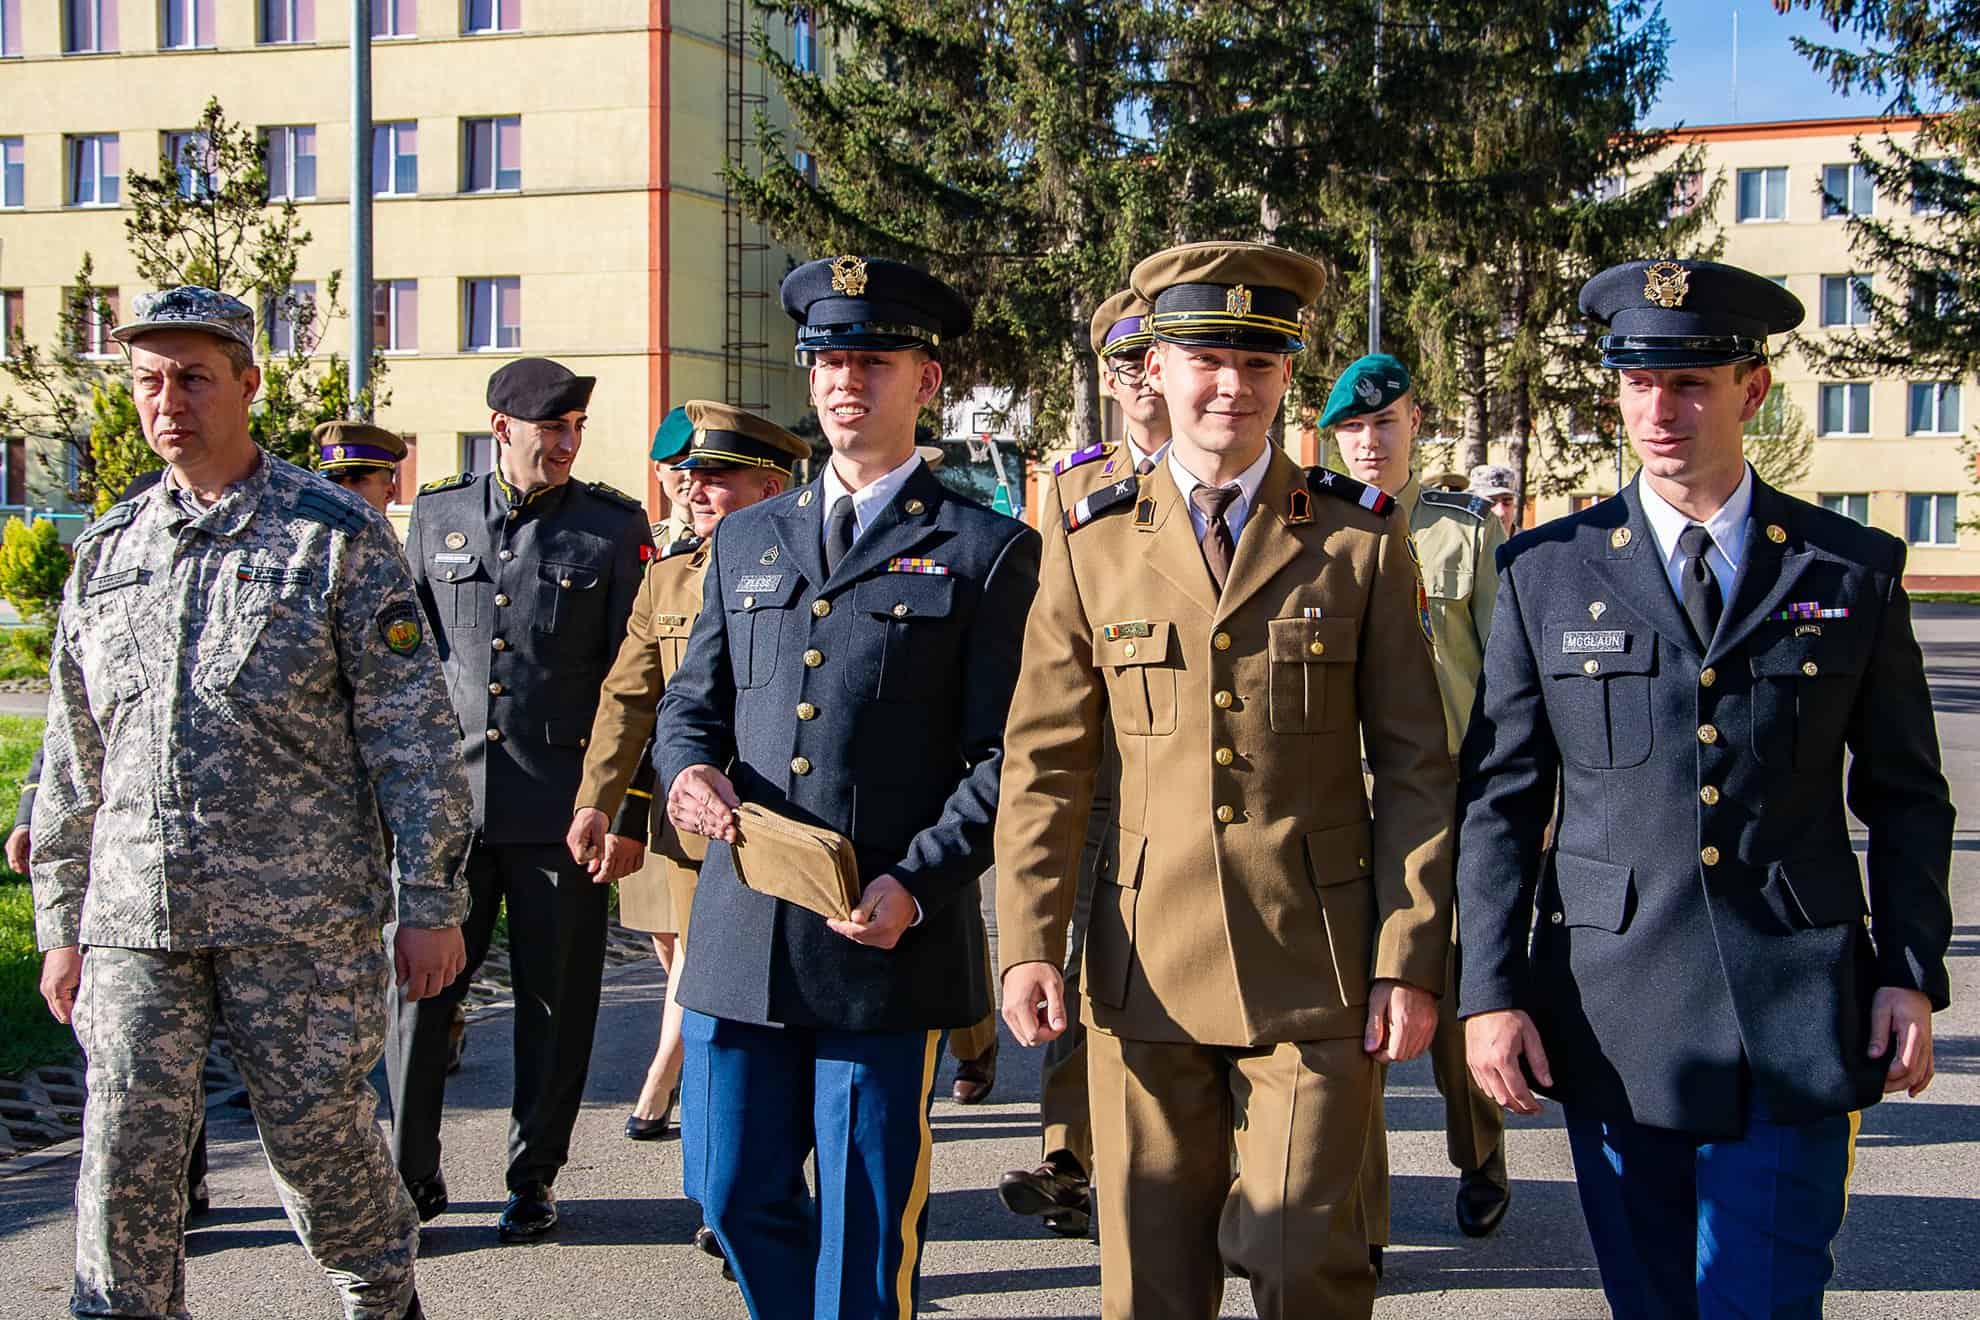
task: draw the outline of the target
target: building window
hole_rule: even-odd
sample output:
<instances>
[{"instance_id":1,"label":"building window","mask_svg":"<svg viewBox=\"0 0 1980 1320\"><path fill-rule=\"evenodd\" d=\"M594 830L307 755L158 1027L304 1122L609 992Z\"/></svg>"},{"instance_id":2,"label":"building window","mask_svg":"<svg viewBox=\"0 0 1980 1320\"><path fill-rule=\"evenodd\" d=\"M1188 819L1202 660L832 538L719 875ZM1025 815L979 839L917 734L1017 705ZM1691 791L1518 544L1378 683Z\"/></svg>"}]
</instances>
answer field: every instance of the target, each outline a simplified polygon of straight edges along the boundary
<instances>
[{"instance_id":1,"label":"building window","mask_svg":"<svg viewBox=\"0 0 1980 1320\"><path fill-rule=\"evenodd\" d=\"M1910 384L1907 432L1914 435L1954 435L1960 433L1960 386L1958 382L1937 381L1933 382L1914 382Z\"/></svg>"},{"instance_id":2,"label":"building window","mask_svg":"<svg viewBox=\"0 0 1980 1320\"><path fill-rule=\"evenodd\" d=\"M1856 164L1825 165L1823 173L1823 214L1824 219L1845 216L1867 216L1874 212L1874 186L1867 166Z\"/></svg>"},{"instance_id":3,"label":"building window","mask_svg":"<svg viewBox=\"0 0 1980 1320\"><path fill-rule=\"evenodd\" d=\"M465 0L464 9L463 32L470 33L512 32L520 30L521 0Z\"/></svg>"},{"instance_id":4,"label":"building window","mask_svg":"<svg viewBox=\"0 0 1980 1320\"><path fill-rule=\"evenodd\" d=\"M117 206L120 198L120 149L118 136L113 134L71 136L67 141L69 172L68 206Z\"/></svg>"},{"instance_id":5,"label":"building window","mask_svg":"<svg viewBox=\"0 0 1980 1320\"><path fill-rule=\"evenodd\" d=\"M464 347L470 351L499 351L520 347L520 279L516 277L474 279L464 280Z\"/></svg>"},{"instance_id":6,"label":"building window","mask_svg":"<svg viewBox=\"0 0 1980 1320\"><path fill-rule=\"evenodd\" d=\"M375 37L410 37L416 35L415 0L371 0L371 34Z\"/></svg>"},{"instance_id":7,"label":"building window","mask_svg":"<svg viewBox=\"0 0 1980 1320\"><path fill-rule=\"evenodd\" d=\"M314 0L260 0L261 43L266 44L284 44L309 43L315 41L314 20Z\"/></svg>"},{"instance_id":8,"label":"building window","mask_svg":"<svg viewBox=\"0 0 1980 1320\"><path fill-rule=\"evenodd\" d=\"M1819 434L1826 436L1868 435L1870 429L1869 420L1870 387L1867 382L1825 383L1820 386L1820 417Z\"/></svg>"},{"instance_id":9,"label":"building window","mask_svg":"<svg viewBox=\"0 0 1980 1320\"><path fill-rule=\"evenodd\" d=\"M161 21L160 42L162 49L183 49L212 48L215 43L215 0L160 0Z\"/></svg>"},{"instance_id":10,"label":"building window","mask_svg":"<svg viewBox=\"0 0 1980 1320\"><path fill-rule=\"evenodd\" d=\"M1946 319L1957 315L1959 304L1959 282L1957 276L1945 271L1923 271L1913 274L1911 290L1911 310L1915 316Z\"/></svg>"},{"instance_id":11,"label":"building window","mask_svg":"<svg viewBox=\"0 0 1980 1320\"><path fill-rule=\"evenodd\" d=\"M401 433L401 438L406 447L405 457L394 468L394 490L390 502L395 505L411 505L417 493L417 436L407 433Z\"/></svg>"},{"instance_id":12,"label":"building window","mask_svg":"<svg viewBox=\"0 0 1980 1320\"><path fill-rule=\"evenodd\" d=\"M0 290L0 357L14 357L16 342L25 337L24 316L24 291L19 289Z\"/></svg>"},{"instance_id":13,"label":"building window","mask_svg":"<svg viewBox=\"0 0 1980 1320\"><path fill-rule=\"evenodd\" d=\"M118 51L117 7L120 0L64 0L64 53L109 53Z\"/></svg>"},{"instance_id":14,"label":"building window","mask_svg":"<svg viewBox=\"0 0 1980 1320\"><path fill-rule=\"evenodd\" d=\"M804 73L815 73L817 69L817 43L815 21L809 9L798 9L793 14L791 20L792 50L792 63L797 70Z\"/></svg>"},{"instance_id":15,"label":"building window","mask_svg":"<svg viewBox=\"0 0 1980 1320\"><path fill-rule=\"evenodd\" d=\"M808 186L816 186L818 179L817 163L815 158L809 151L799 148L793 151L793 166Z\"/></svg>"},{"instance_id":16,"label":"building window","mask_svg":"<svg viewBox=\"0 0 1980 1320\"><path fill-rule=\"evenodd\" d=\"M25 440L20 438L10 438L5 441L4 468L0 470L0 504L18 507L26 506L29 498Z\"/></svg>"},{"instance_id":17,"label":"building window","mask_svg":"<svg viewBox=\"0 0 1980 1320\"><path fill-rule=\"evenodd\" d=\"M13 57L21 55L20 11L23 0L0 0L0 57Z\"/></svg>"},{"instance_id":18,"label":"building window","mask_svg":"<svg viewBox=\"0 0 1980 1320\"><path fill-rule=\"evenodd\" d=\"M464 434L460 437L459 466L462 472L477 475L493 472L496 466L495 457L496 447L494 435L487 433Z\"/></svg>"},{"instance_id":19,"label":"building window","mask_svg":"<svg viewBox=\"0 0 1980 1320\"><path fill-rule=\"evenodd\" d=\"M1786 401L1783 385L1775 384L1770 389L1758 411L1745 425L1744 430L1747 435L1758 437L1778 437L1786 432Z\"/></svg>"},{"instance_id":20,"label":"building window","mask_svg":"<svg viewBox=\"0 0 1980 1320\"><path fill-rule=\"evenodd\" d=\"M1703 198L1704 190L1704 175L1700 172L1692 171L1679 174L1675 180L1667 213L1667 219L1673 219L1689 213L1697 207Z\"/></svg>"},{"instance_id":21,"label":"building window","mask_svg":"<svg viewBox=\"0 0 1980 1320\"><path fill-rule=\"evenodd\" d=\"M116 352L116 342L109 336L119 316L119 294L115 288L97 288L97 300L92 304L83 304L81 292L75 289L66 290L65 296L77 315L77 332L72 347L79 355L87 357L109 357Z\"/></svg>"},{"instance_id":22,"label":"building window","mask_svg":"<svg viewBox=\"0 0 1980 1320\"><path fill-rule=\"evenodd\" d=\"M210 197L214 190L214 163L206 135L196 132L172 132L164 135L163 154L177 175L179 195L187 198Z\"/></svg>"},{"instance_id":23,"label":"building window","mask_svg":"<svg viewBox=\"0 0 1980 1320\"><path fill-rule=\"evenodd\" d=\"M313 324L315 315L315 282L301 281L289 285L286 294L268 300L263 311L263 322L267 332L271 351L277 353L290 353L308 345L301 339Z\"/></svg>"},{"instance_id":24,"label":"building window","mask_svg":"<svg viewBox=\"0 0 1980 1320\"><path fill-rule=\"evenodd\" d=\"M24 143L21 137L0 138L0 208L19 208L24 206Z\"/></svg>"},{"instance_id":25,"label":"building window","mask_svg":"<svg viewBox=\"0 0 1980 1320\"><path fill-rule=\"evenodd\" d=\"M1957 158L1935 158L1916 161L1911 170L1912 195L1911 212L1917 215L1935 215L1947 211L1966 190L1962 163Z\"/></svg>"},{"instance_id":26,"label":"building window","mask_svg":"<svg viewBox=\"0 0 1980 1320\"><path fill-rule=\"evenodd\" d=\"M269 200L304 200L316 197L316 128L311 125L271 127L265 131L266 164Z\"/></svg>"},{"instance_id":27,"label":"building window","mask_svg":"<svg viewBox=\"0 0 1980 1320\"><path fill-rule=\"evenodd\" d=\"M1754 168L1737 171L1737 222L1784 221L1787 208L1787 167Z\"/></svg>"},{"instance_id":28,"label":"building window","mask_svg":"<svg viewBox=\"0 0 1980 1320\"><path fill-rule=\"evenodd\" d=\"M1871 293L1874 281L1870 275L1852 274L1848 275L1826 275L1822 277L1822 303L1821 324L1826 327L1855 326L1868 325L1871 320Z\"/></svg>"},{"instance_id":29,"label":"building window","mask_svg":"<svg viewBox=\"0 0 1980 1320\"><path fill-rule=\"evenodd\" d=\"M469 119L464 121L464 169L462 190L466 192L509 191L521 189L520 117Z\"/></svg>"},{"instance_id":30,"label":"building window","mask_svg":"<svg viewBox=\"0 0 1980 1320\"><path fill-rule=\"evenodd\" d=\"M409 279L375 282L372 293L373 343L378 349L389 352L415 352L418 346L417 300L417 281Z\"/></svg>"},{"instance_id":31,"label":"building window","mask_svg":"<svg viewBox=\"0 0 1980 1320\"><path fill-rule=\"evenodd\" d=\"M1907 497L1907 540L1916 545L1954 545L1957 541L1957 497L1953 494L1912 494Z\"/></svg>"},{"instance_id":32,"label":"building window","mask_svg":"<svg viewBox=\"0 0 1980 1320\"><path fill-rule=\"evenodd\" d=\"M375 196L412 196L418 189L417 128L413 120L375 125L373 130L372 187Z\"/></svg>"},{"instance_id":33,"label":"building window","mask_svg":"<svg viewBox=\"0 0 1980 1320\"><path fill-rule=\"evenodd\" d=\"M1822 508L1844 515L1863 525L1869 525L1868 494L1856 493L1852 494L1821 494L1819 499Z\"/></svg>"}]
</instances>

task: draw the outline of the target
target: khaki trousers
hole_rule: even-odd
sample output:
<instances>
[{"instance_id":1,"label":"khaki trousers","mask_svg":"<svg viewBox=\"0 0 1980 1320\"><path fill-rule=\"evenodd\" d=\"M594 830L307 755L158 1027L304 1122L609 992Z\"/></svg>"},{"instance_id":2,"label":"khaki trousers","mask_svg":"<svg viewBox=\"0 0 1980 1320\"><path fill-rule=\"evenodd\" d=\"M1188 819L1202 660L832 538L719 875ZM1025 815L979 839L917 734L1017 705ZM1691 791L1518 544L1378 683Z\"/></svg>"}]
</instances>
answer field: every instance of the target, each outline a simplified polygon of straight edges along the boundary
<instances>
[{"instance_id":1,"label":"khaki trousers","mask_svg":"<svg viewBox=\"0 0 1980 1320\"><path fill-rule=\"evenodd\" d=\"M1109 1320L1212 1320L1220 1311L1227 1261L1249 1279L1260 1320L1352 1320L1372 1314L1376 1278L1370 1262L1360 1183L1376 1073L1358 1038L1281 1044L1248 1049L1130 1040L1088 1031L1088 1086L1096 1148L1095 1176L1102 1224L1102 1314ZM1237 1153L1237 1174L1230 1169L1233 1142Z\"/></svg>"}]
</instances>

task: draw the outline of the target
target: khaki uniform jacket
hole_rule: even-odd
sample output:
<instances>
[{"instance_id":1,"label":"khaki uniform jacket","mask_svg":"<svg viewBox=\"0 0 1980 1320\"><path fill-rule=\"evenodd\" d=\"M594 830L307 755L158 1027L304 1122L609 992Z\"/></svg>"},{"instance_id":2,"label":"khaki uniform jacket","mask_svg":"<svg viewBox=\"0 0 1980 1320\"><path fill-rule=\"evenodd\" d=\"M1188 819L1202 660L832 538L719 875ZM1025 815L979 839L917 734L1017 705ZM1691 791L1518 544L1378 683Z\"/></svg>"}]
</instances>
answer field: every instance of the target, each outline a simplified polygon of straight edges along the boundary
<instances>
[{"instance_id":1,"label":"khaki uniform jacket","mask_svg":"<svg viewBox=\"0 0 1980 1320\"><path fill-rule=\"evenodd\" d=\"M1436 675L1444 710L1450 752L1455 757L1472 710L1499 583L1492 558L1505 539L1504 527L1485 500L1459 492L1425 490L1414 476L1397 496L1397 516L1406 519L1416 546L1425 587L1436 662Z\"/></svg>"},{"instance_id":2,"label":"khaki uniform jacket","mask_svg":"<svg viewBox=\"0 0 1980 1320\"><path fill-rule=\"evenodd\" d=\"M653 780L648 752L665 683L679 665L703 599L703 581L709 557L707 545L675 542L646 570L633 603L627 633L604 684L591 732L575 807L591 807L615 817L627 795L648 797L651 847L672 862L697 867L705 852L705 838L680 836L669 821L663 803L651 803Z\"/></svg>"},{"instance_id":3,"label":"khaki uniform jacket","mask_svg":"<svg viewBox=\"0 0 1980 1320\"><path fill-rule=\"evenodd\" d=\"M1443 985L1449 941L1453 772L1406 538L1392 522L1324 493L1308 496L1301 469L1275 453L1246 522L1222 599L1216 596L1186 507L1165 462L1141 482L1137 499L1071 532L1048 527L1038 595L1028 622L1021 674L1009 717L996 838L1002 964L1061 962L1086 819L1108 738L1120 758L1120 781L1086 943L1083 988L1092 1025L1121 1037L1243 1046L1359 1035L1371 979L1394 978L1434 991ZM1373 822L1360 768L1362 737L1373 769Z\"/></svg>"}]
</instances>

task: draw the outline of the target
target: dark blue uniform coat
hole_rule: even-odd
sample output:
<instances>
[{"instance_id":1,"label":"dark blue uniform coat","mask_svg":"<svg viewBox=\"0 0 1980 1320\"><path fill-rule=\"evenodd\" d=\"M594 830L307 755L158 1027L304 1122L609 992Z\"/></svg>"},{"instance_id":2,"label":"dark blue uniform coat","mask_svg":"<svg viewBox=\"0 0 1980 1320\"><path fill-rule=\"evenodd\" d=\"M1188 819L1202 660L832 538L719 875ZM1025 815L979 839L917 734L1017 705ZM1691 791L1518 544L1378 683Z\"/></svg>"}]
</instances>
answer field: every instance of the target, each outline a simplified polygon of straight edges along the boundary
<instances>
[{"instance_id":1,"label":"dark blue uniform coat","mask_svg":"<svg viewBox=\"0 0 1980 1320\"><path fill-rule=\"evenodd\" d=\"M1501 587L1477 705L1462 751L1459 863L1462 1015L1519 1007L1534 1017L1552 1069L1551 1095L1590 1114L1713 1136L1740 1135L1753 1091L1776 1122L1800 1122L1861 1108L1880 1098L1887 1061L1867 1058L1869 1002L1880 985L1913 988L1946 1006L1952 812L1940 766L1933 712L1901 579L1905 547L1892 537L1779 493L1757 480L1738 578L1707 654L1693 638L1632 485L1620 496L1517 537L1499 552ZM1844 804L1868 827L1868 905ZM1781 619L1791 605L1848 610L1847 617ZM1562 811L1553 851L1540 854L1558 783Z\"/></svg>"},{"instance_id":2,"label":"dark blue uniform coat","mask_svg":"<svg viewBox=\"0 0 1980 1320\"><path fill-rule=\"evenodd\" d=\"M715 530L702 607L682 663L668 684L655 735L656 792L690 765L705 763L727 770L741 799L847 835L854 843L863 883L890 872L919 900L925 917L890 951L861 946L834 934L816 914L741 886L727 845L710 843L692 913L695 946L678 997L689 1009L736 1021L860 1031L910 1031L965 1026L990 1008L976 882L990 862L1004 726L1017 675L1025 618L1036 587L1041 541L1029 528L950 492L923 466L916 470L828 578L823 567L823 503L818 482L726 516ZM912 572L902 559L930 559L945 572ZM800 702L816 712L800 720Z\"/></svg>"}]
</instances>

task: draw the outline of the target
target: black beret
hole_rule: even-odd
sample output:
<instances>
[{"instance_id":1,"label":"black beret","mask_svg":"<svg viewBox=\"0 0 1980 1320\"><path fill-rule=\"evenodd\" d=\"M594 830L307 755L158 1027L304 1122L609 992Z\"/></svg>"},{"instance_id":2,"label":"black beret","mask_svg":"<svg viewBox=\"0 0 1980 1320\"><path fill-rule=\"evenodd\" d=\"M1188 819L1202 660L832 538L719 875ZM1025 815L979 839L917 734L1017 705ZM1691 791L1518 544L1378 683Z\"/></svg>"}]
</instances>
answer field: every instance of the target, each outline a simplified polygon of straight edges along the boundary
<instances>
[{"instance_id":1,"label":"black beret","mask_svg":"<svg viewBox=\"0 0 1980 1320\"><path fill-rule=\"evenodd\" d=\"M544 421L558 418L569 412L586 410L596 381L596 377L575 375L560 363L545 358L520 358L506 364L490 376L485 399L491 410L525 421Z\"/></svg>"},{"instance_id":2,"label":"black beret","mask_svg":"<svg viewBox=\"0 0 1980 1320\"><path fill-rule=\"evenodd\" d=\"M1584 285L1579 296L1580 311L1606 325L1611 333L1600 339L1603 366L1624 369L1668 369L1712 367L1765 357L1767 335L1786 333L1800 324L1806 314L1800 300L1775 281L1736 267L1708 261L1633 261L1601 272Z\"/></svg>"},{"instance_id":3,"label":"black beret","mask_svg":"<svg viewBox=\"0 0 1980 1320\"><path fill-rule=\"evenodd\" d=\"M825 349L867 349L891 351L920 347L936 352L943 340L968 332L973 320L969 303L950 285L918 268L892 260L846 255L804 263L786 276L779 291L784 309L798 325L797 350L802 355Z\"/></svg>"}]
</instances>

